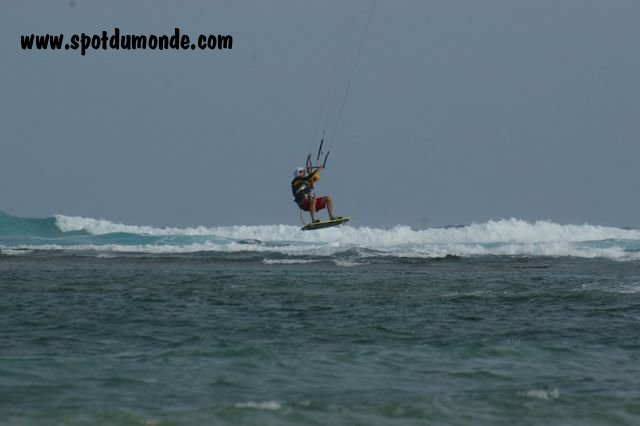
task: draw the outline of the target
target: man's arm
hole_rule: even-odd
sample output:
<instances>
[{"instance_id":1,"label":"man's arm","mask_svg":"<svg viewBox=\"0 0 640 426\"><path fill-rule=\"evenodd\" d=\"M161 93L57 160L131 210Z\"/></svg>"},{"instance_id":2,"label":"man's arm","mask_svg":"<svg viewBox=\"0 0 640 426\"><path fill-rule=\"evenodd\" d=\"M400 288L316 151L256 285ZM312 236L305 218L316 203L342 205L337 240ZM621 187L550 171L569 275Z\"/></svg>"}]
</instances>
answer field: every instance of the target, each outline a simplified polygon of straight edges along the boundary
<instances>
[{"instance_id":1,"label":"man's arm","mask_svg":"<svg viewBox=\"0 0 640 426\"><path fill-rule=\"evenodd\" d=\"M309 174L305 177L305 180L309 182L312 182L314 176L323 168L325 168L322 166L317 166L314 171Z\"/></svg>"}]
</instances>

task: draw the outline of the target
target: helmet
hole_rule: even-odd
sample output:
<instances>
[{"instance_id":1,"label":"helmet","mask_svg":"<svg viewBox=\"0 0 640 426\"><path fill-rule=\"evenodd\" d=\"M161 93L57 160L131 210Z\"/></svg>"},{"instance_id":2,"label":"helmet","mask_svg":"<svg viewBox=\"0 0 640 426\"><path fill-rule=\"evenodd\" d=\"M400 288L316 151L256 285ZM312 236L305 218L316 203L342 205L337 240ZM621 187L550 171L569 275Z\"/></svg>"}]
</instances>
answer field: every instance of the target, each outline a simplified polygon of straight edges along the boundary
<instances>
[{"instance_id":1,"label":"helmet","mask_svg":"<svg viewBox=\"0 0 640 426\"><path fill-rule=\"evenodd\" d=\"M294 172L294 176L298 176L301 171L304 172L304 168L300 167L298 167Z\"/></svg>"}]
</instances>

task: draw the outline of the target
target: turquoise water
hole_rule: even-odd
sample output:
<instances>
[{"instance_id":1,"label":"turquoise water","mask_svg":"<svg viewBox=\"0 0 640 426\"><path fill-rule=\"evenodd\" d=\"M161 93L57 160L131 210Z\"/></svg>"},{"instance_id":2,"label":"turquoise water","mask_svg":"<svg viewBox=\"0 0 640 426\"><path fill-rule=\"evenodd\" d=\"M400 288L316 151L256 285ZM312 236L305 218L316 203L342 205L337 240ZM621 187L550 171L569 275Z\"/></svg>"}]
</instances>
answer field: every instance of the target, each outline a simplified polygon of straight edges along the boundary
<instances>
[{"instance_id":1,"label":"turquoise water","mask_svg":"<svg viewBox=\"0 0 640 426\"><path fill-rule=\"evenodd\" d=\"M552 241L575 255L537 255L549 235L505 238L507 228L537 227L517 222L499 224L504 242L480 242L477 231L470 242L446 233L436 241L388 241L394 232L427 238L412 230L378 231L355 228L338 231L353 234L349 243L325 243L320 236L299 236L288 227L268 241L258 229L187 230L127 229L96 234L96 228L63 230L62 220L43 220L47 236L30 229L4 233L0 240L0 417L5 425L105 424L351 425L494 424L632 425L640 423L640 264L634 256L633 230L597 229L614 234L605 239ZM531 247L531 254L460 254L481 244L483 250L503 251L504 246ZM452 252L443 256L424 255L435 246ZM601 250L599 256L576 256Z\"/></svg>"}]
</instances>

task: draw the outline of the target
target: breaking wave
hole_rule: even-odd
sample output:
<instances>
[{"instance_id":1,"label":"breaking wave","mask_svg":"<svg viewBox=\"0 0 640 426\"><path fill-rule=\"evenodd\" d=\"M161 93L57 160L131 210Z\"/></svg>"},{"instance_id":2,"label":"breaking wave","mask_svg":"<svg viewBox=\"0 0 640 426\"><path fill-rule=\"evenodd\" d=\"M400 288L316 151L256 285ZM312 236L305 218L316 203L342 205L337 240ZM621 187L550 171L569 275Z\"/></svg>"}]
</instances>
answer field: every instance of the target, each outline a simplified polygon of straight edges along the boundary
<instances>
[{"instance_id":1,"label":"breaking wave","mask_svg":"<svg viewBox=\"0 0 640 426\"><path fill-rule=\"evenodd\" d=\"M102 219L58 215L54 217L39 219L16 217L0 212L0 248L3 254L29 253L33 251L60 250L84 251L106 253L137 253L178 254L200 252L233 253L246 252L279 254L280 258L268 260L265 264L285 264L308 263L299 258L347 256L342 262L373 257L424 258L487 256L570 256L588 258L607 258L617 260L640 260L640 230L586 224L578 225L563 225L548 221L529 222L513 218L455 227L420 229L402 226L386 229L345 225L312 232L303 232L297 226L283 225L165 228L121 224Z\"/></svg>"}]
</instances>

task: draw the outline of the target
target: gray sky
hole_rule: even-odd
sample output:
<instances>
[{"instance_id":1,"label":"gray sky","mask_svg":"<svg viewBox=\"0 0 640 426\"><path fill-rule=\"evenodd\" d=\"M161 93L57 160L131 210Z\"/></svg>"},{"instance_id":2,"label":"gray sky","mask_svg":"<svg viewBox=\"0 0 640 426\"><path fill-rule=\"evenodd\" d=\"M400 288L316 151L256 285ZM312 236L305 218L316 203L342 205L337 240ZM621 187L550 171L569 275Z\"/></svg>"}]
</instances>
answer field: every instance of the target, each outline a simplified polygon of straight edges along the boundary
<instances>
[{"instance_id":1,"label":"gray sky","mask_svg":"<svg viewBox=\"0 0 640 426\"><path fill-rule=\"evenodd\" d=\"M0 3L0 210L14 215L40 217L61 214L102 218L130 224L163 226L300 224L289 186L293 171L318 144L323 126L332 152L316 192L333 195L337 214L355 216L355 225L379 226L408 225L418 227L460 224L505 218L627 226L640 226L637 165L640 152L640 49L638 43L640 2L617 0L476 1L378 0L366 34L369 0L308 2L290 1L112 1L70 0L25 1L11 0ZM200 34L231 34L235 40L231 51L87 51L22 51L20 35L112 32L115 27L128 34L172 34L175 27L193 38ZM337 117L353 65L355 69L341 118ZM362 34L366 36L358 63L356 59Z\"/></svg>"}]
</instances>

